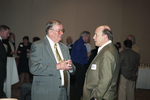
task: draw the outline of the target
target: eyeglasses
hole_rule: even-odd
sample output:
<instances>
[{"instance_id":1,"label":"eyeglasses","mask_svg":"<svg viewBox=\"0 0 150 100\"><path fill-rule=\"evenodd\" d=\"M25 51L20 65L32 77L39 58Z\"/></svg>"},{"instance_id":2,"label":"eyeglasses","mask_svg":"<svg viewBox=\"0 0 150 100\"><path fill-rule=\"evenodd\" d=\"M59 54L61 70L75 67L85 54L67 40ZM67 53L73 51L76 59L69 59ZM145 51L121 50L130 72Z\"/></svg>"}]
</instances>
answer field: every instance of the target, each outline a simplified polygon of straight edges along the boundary
<instances>
[{"instance_id":1,"label":"eyeglasses","mask_svg":"<svg viewBox=\"0 0 150 100\"><path fill-rule=\"evenodd\" d=\"M59 33L59 35L62 31L64 34L65 30L66 29L59 30L49 29Z\"/></svg>"}]
</instances>

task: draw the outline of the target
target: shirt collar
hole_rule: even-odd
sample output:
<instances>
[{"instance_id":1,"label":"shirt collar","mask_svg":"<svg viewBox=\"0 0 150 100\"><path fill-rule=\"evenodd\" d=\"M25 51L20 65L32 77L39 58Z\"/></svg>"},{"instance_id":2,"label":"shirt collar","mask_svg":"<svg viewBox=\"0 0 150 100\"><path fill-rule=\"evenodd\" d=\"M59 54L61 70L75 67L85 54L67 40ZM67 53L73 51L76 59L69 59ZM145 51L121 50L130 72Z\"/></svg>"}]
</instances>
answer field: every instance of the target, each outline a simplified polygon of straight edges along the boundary
<instances>
[{"instance_id":1,"label":"shirt collar","mask_svg":"<svg viewBox=\"0 0 150 100\"><path fill-rule=\"evenodd\" d=\"M107 45L108 44L113 42L110 40L104 44L100 47L98 49L97 55L99 53L101 49Z\"/></svg>"},{"instance_id":2,"label":"shirt collar","mask_svg":"<svg viewBox=\"0 0 150 100\"><path fill-rule=\"evenodd\" d=\"M54 48L54 44L55 44L47 35L46 36L52 48L53 46ZM58 43L56 43L57 47L58 45Z\"/></svg>"},{"instance_id":3,"label":"shirt collar","mask_svg":"<svg viewBox=\"0 0 150 100\"><path fill-rule=\"evenodd\" d=\"M2 40L2 38L0 37L1 42Z\"/></svg>"},{"instance_id":4,"label":"shirt collar","mask_svg":"<svg viewBox=\"0 0 150 100\"><path fill-rule=\"evenodd\" d=\"M71 43L66 46L70 47L71 45Z\"/></svg>"}]
</instances>

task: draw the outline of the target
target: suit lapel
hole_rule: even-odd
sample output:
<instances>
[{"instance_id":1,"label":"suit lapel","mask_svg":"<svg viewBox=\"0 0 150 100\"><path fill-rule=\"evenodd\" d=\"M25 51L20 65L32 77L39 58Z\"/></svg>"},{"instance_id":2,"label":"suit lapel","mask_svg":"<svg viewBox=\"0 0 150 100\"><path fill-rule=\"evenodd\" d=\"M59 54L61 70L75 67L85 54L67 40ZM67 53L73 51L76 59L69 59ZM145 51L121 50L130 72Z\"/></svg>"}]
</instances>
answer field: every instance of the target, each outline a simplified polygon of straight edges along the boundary
<instances>
[{"instance_id":1,"label":"suit lapel","mask_svg":"<svg viewBox=\"0 0 150 100\"><path fill-rule=\"evenodd\" d=\"M91 63L86 73L87 75L87 73L90 69L91 67L90 66L94 63L92 62L96 62L94 61L99 58L96 57L101 57L101 53L105 51L105 48L106 50L108 46L113 44L111 43L109 43L109 44L103 47L95 57Z\"/></svg>"},{"instance_id":2,"label":"suit lapel","mask_svg":"<svg viewBox=\"0 0 150 100\"><path fill-rule=\"evenodd\" d=\"M44 41L45 47L49 55L51 60L53 60L53 62L57 63L56 62L56 60L53 53L52 49L48 40L46 36L44 39ZM48 56L48 55L47 54L47 56ZM51 58L52 58L53 59L51 59Z\"/></svg>"}]
</instances>

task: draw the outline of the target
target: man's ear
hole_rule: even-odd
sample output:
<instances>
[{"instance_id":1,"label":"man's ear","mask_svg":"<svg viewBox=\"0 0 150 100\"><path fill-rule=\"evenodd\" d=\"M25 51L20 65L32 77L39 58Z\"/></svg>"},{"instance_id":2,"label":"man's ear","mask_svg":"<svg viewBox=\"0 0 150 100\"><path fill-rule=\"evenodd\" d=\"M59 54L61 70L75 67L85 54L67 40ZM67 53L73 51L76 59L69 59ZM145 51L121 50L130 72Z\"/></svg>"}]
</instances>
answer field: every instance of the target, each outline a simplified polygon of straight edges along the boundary
<instances>
[{"instance_id":1,"label":"man's ear","mask_svg":"<svg viewBox=\"0 0 150 100\"><path fill-rule=\"evenodd\" d=\"M51 36L52 30L49 29L48 32L49 36L50 34Z\"/></svg>"},{"instance_id":2,"label":"man's ear","mask_svg":"<svg viewBox=\"0 0 150 100\"><path fill-rule=\"evenodd\" d=\"M104 38L107 39L108 39L108 37L105 33L104 35Z\"/></svg>"}]
</instances>

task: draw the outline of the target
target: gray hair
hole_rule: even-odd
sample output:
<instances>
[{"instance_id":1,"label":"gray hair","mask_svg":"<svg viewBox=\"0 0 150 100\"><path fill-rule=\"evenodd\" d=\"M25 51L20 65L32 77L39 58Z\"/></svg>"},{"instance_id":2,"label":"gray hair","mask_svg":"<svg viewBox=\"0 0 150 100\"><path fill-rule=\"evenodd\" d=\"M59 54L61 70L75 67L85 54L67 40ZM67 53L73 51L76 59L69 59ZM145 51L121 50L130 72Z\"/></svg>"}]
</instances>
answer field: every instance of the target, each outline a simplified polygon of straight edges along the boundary
<instances>
[{"instance_id":1,"label":"gray hair","mask_svg":"<svg viewBox=\"0 0 150 100\"><path fill-rule=\"evenodd\" d=\"M60 21L56 20L50 20L46 25L46 31L45 29L47 35L49 29L50 29L55 25L61 25L62 23Z\"/></svg>"},{"instance_id":2,"label":"gray hair","mask_svg":"<svg viewBox=\"0 0 150 100\"><path fill-rule=\"evenodd\" d=\"M128 38L130 36L131 37L131 41L133 41L135 45L135 36L133 35L129 35Z\"/></svg>"},{"instance_id":3,"label":"gray hair","mask_svg":"<svg viewBox=\"0 0 150 100\"><path fill-rule=\"evenodd\" d=\"M87 31L83 31L80 36L81 37L87 36L87 35L91 33Z\"/></svg>"}]
</instances>

